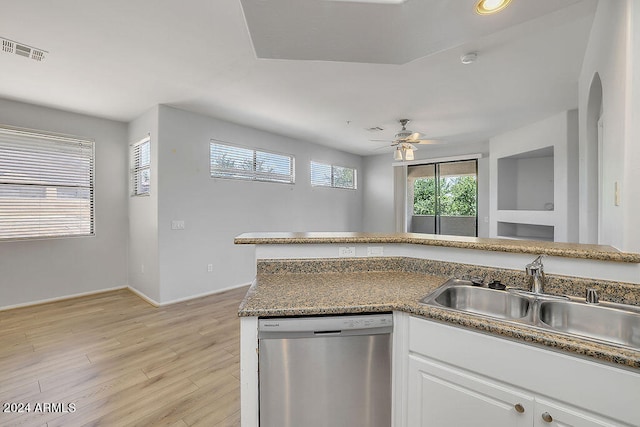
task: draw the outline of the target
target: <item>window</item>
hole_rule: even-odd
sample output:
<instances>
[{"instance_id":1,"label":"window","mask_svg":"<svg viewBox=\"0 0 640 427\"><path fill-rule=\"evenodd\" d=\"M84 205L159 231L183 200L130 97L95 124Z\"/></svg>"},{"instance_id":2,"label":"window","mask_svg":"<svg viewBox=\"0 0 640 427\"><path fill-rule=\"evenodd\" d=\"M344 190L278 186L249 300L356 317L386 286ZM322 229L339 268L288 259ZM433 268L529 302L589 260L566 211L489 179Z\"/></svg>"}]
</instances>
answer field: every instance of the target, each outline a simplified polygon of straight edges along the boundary
<instances>
[{"instance_id":1,"label":"window","mask_svg":"<svg viewBox=\"0 0 640 427\"><path fill-rule=\"evenodd\" d=\"M131 146L131 157L130 161L131 167L131 196L135 196L150 195L150 138L148 135L147 137L136 143Z\"/></svg>"},{"instance_id":2,"label":"window","mask_svg":"<svg viewBox=\"0 0 640 427\"><path fill-rule=\"evenodd\" d=\"M357 189L357 169L345 167L320 163L311 161L311 184L314 186L324 186L338 188L353 189Z\"/></svg>"},{"instance_id":3,"label":"window","mask_svg":"<svg viewBox=\"0 0 640 427\"><path fill-rule=\"evenodd\" d=\"M477 236L477 159L468 161L444 162L419 165L409 165L407 172L407 200L410 205L408 208L407 231L417 233L471 236Z\"/></svg>"},{"instance_id":4,"label":"window","mask_svg":"<svg viewBox=\"0 0 640 427\"><path fill-rule=\"evenodd\" d=\"M0 128L0 240L77 236L94 235L94 143L90 141L9 128Z\"/></svg>"},{"instance_id":5,"label":"window","mask_svg":"<svg viewBox=\"0 0 640 427\"><path fill-rule=\"evenodd\" d=\"M237 146L213 140L210 144L210 167L211 177L239 179L285 183L295 183L294 168L294 156L285 154L281 154Z\"/></svg>"}]
</instances>

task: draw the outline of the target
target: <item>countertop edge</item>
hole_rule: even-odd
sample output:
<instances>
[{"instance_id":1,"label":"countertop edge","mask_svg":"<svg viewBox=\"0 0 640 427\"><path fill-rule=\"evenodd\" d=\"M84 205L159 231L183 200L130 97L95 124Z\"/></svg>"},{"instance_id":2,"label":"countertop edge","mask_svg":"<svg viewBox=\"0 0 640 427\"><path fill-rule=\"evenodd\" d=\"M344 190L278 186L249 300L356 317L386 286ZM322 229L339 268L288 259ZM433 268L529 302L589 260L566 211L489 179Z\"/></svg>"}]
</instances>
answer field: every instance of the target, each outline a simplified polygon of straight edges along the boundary
<instances>
[{"instance_id":1,"label":"countertop edge","mask_svg":"<svg viewBox=\"0 0 640 427\"><path fill-rule=\"evenodd\" d=\"M256 245L267 244L281 245L288 244L409 244L491 251L512 253L541 254L563 257L629 263L640 263L640 254L620 251L610 246L594 245L583 245L579 248L573 247L577 245L566 243L557 243L526 240L491 239L487 238L459 237L450 236L446 238L435 235L417 235L413 233L391 233L387 234L375 233L244 233L235 238L234 243L239 245L250 244Z\"/></svg>"},{"instance_id":2,"label":"countertop edge","mask_svg":"<svg viewBox=\"0 0 640 427\"><path fill-rule=\"evenodd\" d=\"M615 366L640 369L640 355L634 350L611 345L601 344L585 339L571 337L551 331L541 330L535 327L510 323L499 319L491 319L477 315L465 313L460 313L423 305L417 307L404 304L386 304L363 305L336 307L314 307L287 309L238 310L238 317L279 317L348 314L377 313L399 311L422 318L495 336L528 345L536 345L540 347L576 356L584 356L591 360L610 363Z\"/></svg>"}]
</instances>

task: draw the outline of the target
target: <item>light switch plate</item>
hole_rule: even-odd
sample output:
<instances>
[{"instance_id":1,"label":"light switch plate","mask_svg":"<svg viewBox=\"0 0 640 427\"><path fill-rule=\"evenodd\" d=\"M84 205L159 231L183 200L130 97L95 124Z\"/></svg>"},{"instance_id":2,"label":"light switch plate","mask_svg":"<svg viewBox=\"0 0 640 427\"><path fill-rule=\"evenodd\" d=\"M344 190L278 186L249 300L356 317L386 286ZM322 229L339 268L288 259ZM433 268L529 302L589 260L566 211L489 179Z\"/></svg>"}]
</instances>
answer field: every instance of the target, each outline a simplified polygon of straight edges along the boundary
<instances>
[{"instance_id":1,"label":"light switch plate","mask_svg":"<svg viewBox=\"0 0 640 427\"><path fill-rule=\"evenodd\" d=\"M185 228L185 221L183 220L172 220L171 225L172 230L184 230Z\"/></svg>"}]
</instances>

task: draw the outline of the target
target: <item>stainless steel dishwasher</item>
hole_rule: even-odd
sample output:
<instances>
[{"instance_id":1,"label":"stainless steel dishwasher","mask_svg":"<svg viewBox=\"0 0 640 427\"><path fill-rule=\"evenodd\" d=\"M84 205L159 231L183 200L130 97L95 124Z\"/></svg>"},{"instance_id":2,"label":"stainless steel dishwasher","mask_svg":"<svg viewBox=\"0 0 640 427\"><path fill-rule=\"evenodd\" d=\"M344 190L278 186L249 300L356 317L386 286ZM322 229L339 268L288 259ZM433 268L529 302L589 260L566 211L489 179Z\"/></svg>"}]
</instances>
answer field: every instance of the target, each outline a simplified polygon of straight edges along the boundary
<instances>
[{"instance_id":1,"label":"stainless steel dishwasher","mask_svg":"<svg viewBox=\"0 0 640 427\"><path fill-rule=\"evenodd\" d=\"M261 427L389 427L391 423L391 335L393 324L392 314L370 314L323 317L269 318L259 319L259 405Z\"/></svg>"}]
</instances>

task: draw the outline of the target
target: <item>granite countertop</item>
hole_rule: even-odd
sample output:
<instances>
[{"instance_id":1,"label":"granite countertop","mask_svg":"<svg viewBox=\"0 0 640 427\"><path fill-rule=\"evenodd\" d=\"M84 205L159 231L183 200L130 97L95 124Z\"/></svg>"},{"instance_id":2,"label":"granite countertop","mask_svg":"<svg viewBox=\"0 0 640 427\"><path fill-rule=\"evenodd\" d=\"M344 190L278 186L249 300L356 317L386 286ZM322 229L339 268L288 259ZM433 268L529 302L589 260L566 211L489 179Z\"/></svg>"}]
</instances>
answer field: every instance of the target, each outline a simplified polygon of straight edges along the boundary
<instances>
[{"instance_id":1,"label":"granite countertop","mask_svg":"<svg viewBox=\"0 0 640 427\"><path fill-rule=\"evenodd\" d=\"M258 274L239 309L239 316L279 317L286 316L388 312L399 311L488 333L531 344L540 345L565 352L640 370L640 351L612 345L606 345L529 326L420 304L419 300L434 290L452 276L443 270L429 273L413 271L350 271L342 272L332 271L313 272L307 268L281 268L287 261L278 261L278 267L258 265Z\"/></svg>"},{"instance_id":2,"label":"granite countertop","mask_svg":"<svg viewBox=\"0 0 640 427\"><path fill-rule=\"evenodd\" d=\"M636 253L622 252L610 246L523 240L500 239L406 233L367 233L345 232L310 232L306 233L284 232L270 232L266 233L244 233L235 238L235 244L411 244L517 253L540 254L565 257L619 262L640 263L640 254Z\"/></svg>"}]
</instances>

